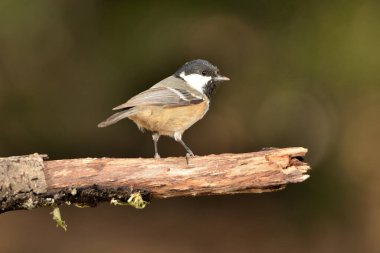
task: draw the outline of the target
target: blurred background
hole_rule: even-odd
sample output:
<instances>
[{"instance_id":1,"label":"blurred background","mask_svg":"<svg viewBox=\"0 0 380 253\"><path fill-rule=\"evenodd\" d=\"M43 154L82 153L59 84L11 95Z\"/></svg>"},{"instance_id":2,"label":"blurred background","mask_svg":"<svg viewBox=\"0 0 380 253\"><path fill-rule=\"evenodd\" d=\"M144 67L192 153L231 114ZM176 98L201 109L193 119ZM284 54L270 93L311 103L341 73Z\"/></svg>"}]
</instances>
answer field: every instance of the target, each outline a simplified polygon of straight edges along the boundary
<instances>
[{"instance_id":1,"label":"blurred background","mask_svg":"<svg viewBox=\"0 0 380 253\"><path fill-rule=\"evenodd\" d=\"M221 86L213 97L210 111L205 118L186 132L183 138L196 154L257 151L264 147L304 146L310 150L306 158L313 168L310 179L279 192L261 194L160 200L156 200L144 210L103 205L93 209L60 208L70 229L66 233L54 226L49 208L5 213L0 216L0 252L281 252L380 252L380 169L378 165L378 148L380 141L380 1L303 1L299 0L279 1L146 1L138 3L127 1L22 1L0 0L0 156L22 155L36 152L48 154L51 159L86 157L153 157L153 146L150 134L141 134L132 122L125 120L107 129L98 129L96 125L110 115L113 107L175 72L186 61L199 58L207 59L218 66L231 81ZM161 138L159 145L162 157L184 155L182 147L169 138Z\"/></svg>"}]
</instances>

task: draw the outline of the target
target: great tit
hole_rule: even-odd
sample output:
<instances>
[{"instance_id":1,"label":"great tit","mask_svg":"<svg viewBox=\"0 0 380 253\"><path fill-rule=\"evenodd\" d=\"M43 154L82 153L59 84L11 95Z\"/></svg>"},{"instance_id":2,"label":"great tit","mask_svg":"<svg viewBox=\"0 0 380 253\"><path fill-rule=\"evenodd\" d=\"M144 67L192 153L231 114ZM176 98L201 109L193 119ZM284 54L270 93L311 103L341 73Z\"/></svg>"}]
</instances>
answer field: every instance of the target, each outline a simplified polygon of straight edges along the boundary
<instances>
[{"instance_id":1,"label":"great tit","mask_svg":"<svg viewBox=\"0 0 380 253\"><path fill-rule=\"evenodd\" d=\"M133 97L126 102L112 109L115 110L120 110L98 125L98 127L105 127L114 124L124 118L128 118L135 122L139 129L143 131L147 130L152 132L152 137L154 142L155 158L159 158L157 143L161 135L172 137L184 147L187 152L186 157L194 155L190 148L186 145L182 139L183 133L196 122L203 118L209 108L210 98L215 89L221 82L230 80L229 78L221 75L218 68L206 60L198 59L187 62L172 75L166 78L144 91Z\"/></svg>"}]
</instances>

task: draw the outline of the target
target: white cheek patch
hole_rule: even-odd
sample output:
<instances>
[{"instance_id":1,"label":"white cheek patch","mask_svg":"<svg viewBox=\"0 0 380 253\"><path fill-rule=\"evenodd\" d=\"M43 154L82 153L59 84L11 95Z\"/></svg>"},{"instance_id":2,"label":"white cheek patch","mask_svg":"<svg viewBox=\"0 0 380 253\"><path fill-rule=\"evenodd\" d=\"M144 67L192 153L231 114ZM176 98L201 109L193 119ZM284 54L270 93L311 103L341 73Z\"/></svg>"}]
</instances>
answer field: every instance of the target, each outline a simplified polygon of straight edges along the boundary
<instances>
[{"instance_id":1,"label":"white cheek patch","mask_svg":"<svg viewBox=\"0 0 380 253\"><path fill-rule=\"evenodd\" d=\"M185 75L185 71L180 74L180 77L184 79L191 87L203 93L203 89L206 84L213 78L209 76L204 76L199 74L195 74Z\"/></svg>"}]
</instances>

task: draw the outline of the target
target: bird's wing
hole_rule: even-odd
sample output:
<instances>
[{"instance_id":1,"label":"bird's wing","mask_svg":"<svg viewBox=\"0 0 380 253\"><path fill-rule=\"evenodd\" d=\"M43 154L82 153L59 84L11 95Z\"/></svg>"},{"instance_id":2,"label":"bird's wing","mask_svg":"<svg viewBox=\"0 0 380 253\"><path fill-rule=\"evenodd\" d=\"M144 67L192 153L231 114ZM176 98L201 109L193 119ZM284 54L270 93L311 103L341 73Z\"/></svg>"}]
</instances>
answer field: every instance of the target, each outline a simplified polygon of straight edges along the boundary
<instances>
[{"instance_id":1,"label":"bird's wing","mask_svg":"<svg viewBox=\"0 0 380 253\"><path fill-rule=\"evenodd\" d=\"M133 97L125 103L113 108L113 110L117 110L129 108L137 106L148 105L169 106L173 107L182 106L201 103L203 101L203 97L198 94L195 94L182 88L160 87L155 86Z\"/></svg>"}]
</instances>

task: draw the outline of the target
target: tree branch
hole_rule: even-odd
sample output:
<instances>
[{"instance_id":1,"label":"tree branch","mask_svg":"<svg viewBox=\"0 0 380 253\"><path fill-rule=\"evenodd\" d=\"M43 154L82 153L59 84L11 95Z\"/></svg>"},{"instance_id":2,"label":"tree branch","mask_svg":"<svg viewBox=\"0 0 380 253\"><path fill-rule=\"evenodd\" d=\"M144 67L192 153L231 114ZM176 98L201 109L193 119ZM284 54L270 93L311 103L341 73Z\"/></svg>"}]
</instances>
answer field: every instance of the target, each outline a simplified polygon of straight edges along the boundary
<instances>
[{"instance_id":1,"label":"tree branch","mask_svg":"<svg viewBox=\"0 0 380 253\"><path fill-rule=\"evenodd\" d=\"M163 198L183 196L214 195L220 195L242 193L259 193L282 189L289 183L295 183L304 181L310 176L306 174L310 166L302 161L308 149L298 147L294 148L272 149L249 153L211 155L200 157L190 157L188 165L185 158L146 159L138 158L93 158L43 161L43 156L36 154L27 156L0 158L0 212L22 209L32 209L38 207L65 204L72 204L94 206L100 201L129 202L137 191L144 201L148 201L152 198Z\"/></svg>"}]
</instances>

